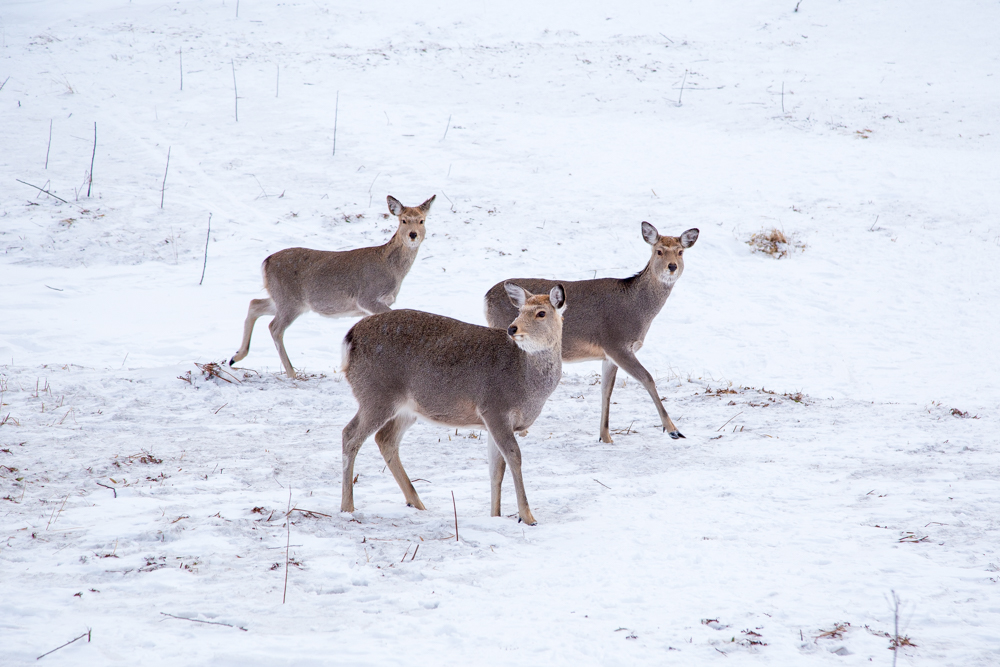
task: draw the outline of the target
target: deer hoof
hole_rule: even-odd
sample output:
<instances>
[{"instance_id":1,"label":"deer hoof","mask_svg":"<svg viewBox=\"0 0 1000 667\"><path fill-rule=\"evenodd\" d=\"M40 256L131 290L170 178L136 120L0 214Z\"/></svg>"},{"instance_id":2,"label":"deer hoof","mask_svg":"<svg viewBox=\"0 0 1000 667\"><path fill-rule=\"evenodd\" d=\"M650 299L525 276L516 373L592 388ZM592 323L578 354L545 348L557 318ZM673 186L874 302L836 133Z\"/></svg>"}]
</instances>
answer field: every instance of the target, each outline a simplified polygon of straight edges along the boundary
<instances>
[{"instance_id":1,"label":"deer hoof","mask_svg":"<svg viewBox=\"0 0 1000 667\"><path fill-rule=\"evenodd\" d=\"M235 356L229 360L229 366L231 367L234 365L235 361Z\"/></svg>"},{"instance_id":2,"label":"deer hoof","mask_svg":"<svg viewBox=\"0 0 1000 667\"><path fill-rule=\"evenodd\" d=\"M678 431L674 430L676 431L671 431L669 434L672 439L678 439L682 438L686 439L686 436L685 436Z\"/></svg>"}]
</instances>

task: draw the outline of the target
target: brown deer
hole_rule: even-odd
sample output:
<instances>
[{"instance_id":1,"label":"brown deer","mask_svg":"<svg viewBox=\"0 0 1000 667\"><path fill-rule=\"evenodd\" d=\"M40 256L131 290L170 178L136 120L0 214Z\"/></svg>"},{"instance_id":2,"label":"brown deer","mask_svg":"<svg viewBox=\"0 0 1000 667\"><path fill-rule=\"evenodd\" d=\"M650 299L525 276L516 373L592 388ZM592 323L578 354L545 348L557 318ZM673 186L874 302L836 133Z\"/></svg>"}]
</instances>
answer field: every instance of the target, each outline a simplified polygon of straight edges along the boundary
<instances>
[{"instance_id":1,"label":"brown deer","mask_svg":"<svg viewBox=\"0 0 1000 667\"><path fill-rule=\"evenodd\" d=\"M659 414L663 428L673 439L684 438L668 415L660 399L653 378L636 357L652 322L664 305L674 285L684 270L683 251L695 244L700 231L695 228L683 232L679 237L661 236L653 225L644 221L641 226L643 239L652 246L651 259L642 271L626 279L606 278L577 281L560 281L571 304L563 328L562 359L567 362L594 360L602 360L602 407L599 439L607 444L613 442L609 429L609 407L617 371L619 366L643 385L653 400ZM485 315L490 327L503 328L515 314L504 296L503 283L498 283L485 294ZM526 289L543 292L558 281L539 279L510 279Z\"/></svg>"},{"instance_id":2,"label":"brown deer","mask_svg":"<svg viewBox=\"0 0 1000 667\"><path fill-rule=\"evenodd\" d=\"M511 468L520 520L532 525L536 523L528 504L522 479L520 450L514 434L531 426L561 378L562 312L565 306L564 288L556 284L544 294L537 296L510 282L503 287L515 313L505 332L419 311L403 310L368 317L355 324L344 339L344 372L360 408L343 430L342 451L343 480L341 512L354 512L353 475L355 457L364 442L372 433L383 457L403 493L407 504L421 510L425 508L399 460L399 446L403 435L419 416L433 422L458 427L485 427L488 432L488 453L491 483L491 516L500 516L501 487L506 465Z\"/></svg>"},{"instance_id":3,"label":"brown deer","mask_svg":"<svg viewBox=\"0 0 1000 667\"><path fill-rule=\"evenodd\" d=\"M297 247L282 250L267 257L262 264L263 283L271 298L253 299L250 303L241 346L230 361L230 367L247 356L255 322L261 316L273 316L269 329L288 378L295 378L296 374L283 345L283 332L301 315L311 310L328 317L346 317L365 316L390 311L404 279L412 266L425 235L425 220L436 195L416 207L407 207L391 196L386 197L390 212L400 220L393 237L384 245L344 251L323 251Z\"/></svg>"}]
</instances>

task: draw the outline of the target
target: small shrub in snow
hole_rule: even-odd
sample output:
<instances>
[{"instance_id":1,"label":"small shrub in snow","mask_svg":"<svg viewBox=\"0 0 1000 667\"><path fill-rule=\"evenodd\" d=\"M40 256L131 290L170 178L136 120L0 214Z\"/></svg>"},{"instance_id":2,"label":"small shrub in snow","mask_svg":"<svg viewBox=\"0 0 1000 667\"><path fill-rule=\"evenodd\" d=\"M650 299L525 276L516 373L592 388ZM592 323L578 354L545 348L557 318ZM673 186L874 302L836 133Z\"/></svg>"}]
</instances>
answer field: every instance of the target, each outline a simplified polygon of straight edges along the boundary
<instances>
[{"instance_id":1,"label":"small shrub in snow","mask_svg":"<svg viewBox=\"0 0 1000 667\"><path fill-rule=\"evenodd\" d=\"M783 231L776 228L768 230L762 230L753 234L746 242L755 253L762 253L779 259L784 257L794 250L804 250L805 244L797 240L792 235L786 235Z\"/></svg>"}]
</instances>

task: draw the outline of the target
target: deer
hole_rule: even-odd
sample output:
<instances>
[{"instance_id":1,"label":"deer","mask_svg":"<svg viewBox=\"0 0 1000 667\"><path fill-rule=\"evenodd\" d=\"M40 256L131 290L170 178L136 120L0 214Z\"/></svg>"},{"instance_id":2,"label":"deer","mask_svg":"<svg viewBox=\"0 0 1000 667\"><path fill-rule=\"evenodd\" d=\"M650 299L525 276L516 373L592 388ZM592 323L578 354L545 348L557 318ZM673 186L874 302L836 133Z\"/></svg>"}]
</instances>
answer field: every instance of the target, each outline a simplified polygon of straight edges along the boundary
<instances>
[{"instance_id":1,"label":"deer","mask_svg":"<svg viewBox=\"0 0 1000 667\"><path fill-rule=\"evenodd\" d=\"M273 316L269 329L287 376L294 380L297 376L283 344L284 331L301 315L311 310L326 317L361 317L389 312L405 278L412 266L425 235L425 219L436 197L432 196L417 207L406 207L390 194L387 198L389 211L398 218L398 228L390 240L381 246L366 247L345 251L324 251L298 247L285 249L268 256L261 265L264 287L271 297L251 300L245 322L242 344L229 363L230 367L247 356L255 321L262 316Z\"/></svg>"},{"instance_id":2,"label":"deer","mask_svg":"<svg viewBox=\"0 0 1000 667\"><path fill-rule=\"evenodd\" d=\"M504 330L484 327L421 311L398 310L362 319L349 330L343 341L343 372L360 407L342 432L342 512L355 512L353 488L355 455L371 434L410 507L425 509L401 462L398 451L403 434L419 418L453 427L485 427L488 433L488 455L491 490L491 516L500 517L501 487L506 468L510 468L517 500L519 521L537 525L528 503L522 478L521 453L514 433L526 430L535 420L561 379L562 314L566 303L564 288L556 284L539 296L509 282L502 287L516 315Z\"/></svg>"},{"instance_id":3,"label":"deer","mask_svg":"<svg viewBox=\"0 0 1000 667\"><path fill-rule=\"evenodd\" d=\"M599 360L603 361L601 382L602 396L600 442L613 443L609 427L609 409L616 376L619 367L643 385L654 402L664 430L674 439L685 438L670 418L660 398L653 378L636 356L654 319L662 309L676 282L684 271L683 251L693 246L700 234L697 228L689 229L677 237L661 236L651 223L643 221L641 225L642 238L652 247L651 258L645 267L635 275L623 279L609 278L575 281L557 281L541 279L509 279L528 290L543 291L558 283L564 286L567 299L572 303L563 327L562 358L564 362ZM484 299L485 317L490 327L503 328L514 314L507 300L503 298L505 283L498 283L487 292Z\"/></svg>"}]
</instances>

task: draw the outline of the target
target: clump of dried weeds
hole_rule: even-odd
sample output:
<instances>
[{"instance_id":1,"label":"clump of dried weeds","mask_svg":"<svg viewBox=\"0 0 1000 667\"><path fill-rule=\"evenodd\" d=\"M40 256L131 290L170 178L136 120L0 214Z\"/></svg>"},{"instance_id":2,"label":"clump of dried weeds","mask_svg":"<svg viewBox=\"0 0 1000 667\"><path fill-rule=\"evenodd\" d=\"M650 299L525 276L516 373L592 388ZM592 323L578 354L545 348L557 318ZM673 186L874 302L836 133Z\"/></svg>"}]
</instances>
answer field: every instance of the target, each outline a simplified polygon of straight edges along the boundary
<instances>
[{"instance_id":1,"label":"clump of dried weeds","mask_svg":"<svg viewBox=\"0 0 1000 667\"><path fill-rule=\"evenodd\" d=\"M786 235L783 231L776 228L768 230L762 230L753 234L746 242L755 253L763 253L778 259L785 257L793 250L804 250L806 246L792 235Z\"/></svg>"}]
</instances>

